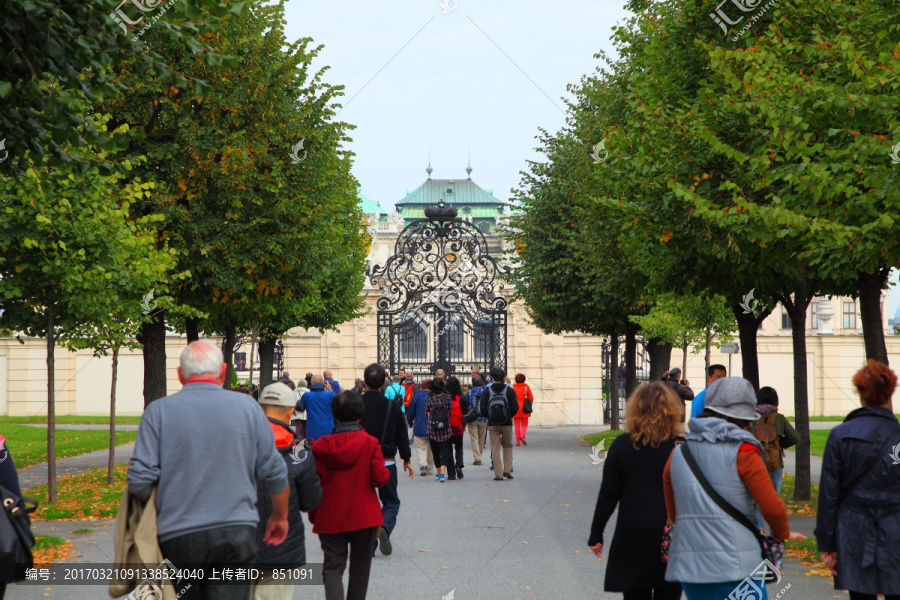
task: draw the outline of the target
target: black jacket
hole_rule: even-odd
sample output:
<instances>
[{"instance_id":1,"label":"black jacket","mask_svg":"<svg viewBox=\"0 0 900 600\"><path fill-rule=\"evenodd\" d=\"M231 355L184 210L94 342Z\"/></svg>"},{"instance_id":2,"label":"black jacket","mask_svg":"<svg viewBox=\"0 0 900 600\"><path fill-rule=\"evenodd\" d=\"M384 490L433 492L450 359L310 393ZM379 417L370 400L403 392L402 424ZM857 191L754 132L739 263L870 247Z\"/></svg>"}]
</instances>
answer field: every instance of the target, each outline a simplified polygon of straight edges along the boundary
<instances>
[{"instance_id":1,"label":"black jacket","mask_svg":"<svg viewBox=\"0 0 900 600\"><path fill-rule=\"evenodd\" d=\"M263 542L266 526L272 512L272 501L263 483L258 483L257 509L260 517L257 533L259 553L255 566L262 569L302 567L306 562L304 526L301 511L309 511L316 508L321 500L321 489L312 451L304 445L294 453L293 448L300 441L295 438L291 446L278 449L287 465L290 494L288 508L288 519L289 527L287 537L281 545L269 545ZM270 417L269 421L294 433L287 424Z\"/></svg>"},{"instance_id":2,"label":"black jacket","mask_svg":"<svg viewBox=\"0 0 900 600\"><path fill-rule=\"evenodd\" d=\"M511 426L513 423L512 419L519 409L517 396L513 388L502 382L492 382L490 387L486 387L481 397L480 410L482 416L489 418L488 408L490 397L490 388L493 388L495 392L501 392L504 386L507 386L506 395L509 412L509 419L503 426ZM488 425L492 425L489 419Z\"/></svg>"},{"instance_id":3,"label":"black jacket","mask_svg":"<svg viewBox=\"0 0 900 600\"><path fill-rule=\"evenodd\" d=\"M406 423L401 410L401 404L387 399L383 394L377 391L366 391L362 396L365 406L365 412L361 424L365 430L379 441L383 438L382 451L386 460L394 460L398 450L403 461L407 462L411 460L411 452Z\"/></svg>"},{"instance_id":4,"label":"black jacket","mask_svg":"<svg viewBox=\"0 0 900 600\"><path fill-rule=\"evenodd\" d=\"M820 481L816 534L818 548L821 552L836 551L838 556L837 574L834 581L835 589L845 589L867 594L900 594L900 463L900 427L895 416L887 408L864 407L851 411L842 424L831 430L826 444ZM838 504L838 497L852 480L866 468L888 438L892 440L887 452L864 479Z\"/></svg>"}]
</instances>

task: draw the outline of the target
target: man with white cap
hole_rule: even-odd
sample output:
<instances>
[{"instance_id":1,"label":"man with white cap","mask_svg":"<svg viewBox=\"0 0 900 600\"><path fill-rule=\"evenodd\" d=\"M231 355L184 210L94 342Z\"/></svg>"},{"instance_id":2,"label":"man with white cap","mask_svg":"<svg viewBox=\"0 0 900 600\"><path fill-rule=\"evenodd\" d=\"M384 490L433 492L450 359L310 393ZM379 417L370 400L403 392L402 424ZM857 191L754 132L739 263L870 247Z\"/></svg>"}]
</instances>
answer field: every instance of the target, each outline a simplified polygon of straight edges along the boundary
<instances>
[{"instance_id":1,"label":"man with white cap","mask_svg":"<svg viewBox=\"0 0 900 600\"><path fill-rule=\"evenodd\" d=\"M290 576L293 569L306 564L304 527L301 511L306 512L316 508L321 500L321 489L311 449L302 444L288 424L294 411L295 401L293 392L286 383L276 382L264 388L260 394L259 402L267 418L273 434L276 448L283 458L288 471L288 486L290 493L288 504L288 536L280 546L270 546L263 544L264 529L261 525L257 530L260 552L255 567L261 570L262 576L251 587L251 600L290 600L293 595L293 582ZM258 493L257 506L261 523L266 523L273 507L261 484ZM277 568L278 578L274 575Z\"/></svg>"}]
</instances>

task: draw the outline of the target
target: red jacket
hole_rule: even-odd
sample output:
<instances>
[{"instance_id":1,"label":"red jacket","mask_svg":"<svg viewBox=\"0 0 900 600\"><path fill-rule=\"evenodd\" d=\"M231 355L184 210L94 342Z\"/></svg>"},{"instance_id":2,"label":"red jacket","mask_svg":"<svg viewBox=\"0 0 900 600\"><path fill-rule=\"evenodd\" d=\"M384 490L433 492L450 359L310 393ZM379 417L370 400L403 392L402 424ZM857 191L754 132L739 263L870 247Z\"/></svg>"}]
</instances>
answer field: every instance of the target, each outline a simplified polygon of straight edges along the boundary
<instances>
[{"instance_id":1,"label":"red jacket","mask_svg":"<svg viewBox=\"0 0 900 600\"><path fill-rule=\"evenodd\" d=\"M325 435L313 442L312 449L322 489L322 498L318 508L308 514L315 534L330 534L354 531L379 526L384 524L381 506L375 490L387 484L390 477L378 440L363 430Z\"/></svg>"}]
</instances>

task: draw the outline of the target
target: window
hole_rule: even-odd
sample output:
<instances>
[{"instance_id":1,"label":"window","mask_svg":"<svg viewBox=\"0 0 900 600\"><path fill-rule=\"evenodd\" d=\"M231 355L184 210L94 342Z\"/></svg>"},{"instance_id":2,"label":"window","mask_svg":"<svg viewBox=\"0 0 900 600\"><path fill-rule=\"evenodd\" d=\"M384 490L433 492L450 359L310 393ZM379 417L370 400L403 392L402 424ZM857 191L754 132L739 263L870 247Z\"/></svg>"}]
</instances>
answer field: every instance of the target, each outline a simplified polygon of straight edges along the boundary
<instances>
[{"instance_id":1,"label":"window","mask_svg":"<svg viewBox=\"0 0 900 600\"><path fill-rule=\"evenodd\" d=\"M855 301L847 301L843 302L843 329L856 329L856 305Z\"/></svg>"},{"instance_id":2,"label":"window","mask_svg":"<svg viewBox=\"0 0 900 600\"><path fill-rule=\"evenodd\" d=\"M784 307L782 309L781 322L781 329L785 329L788 330L792 329L792 322L790 316Z\"/></svg>"},{"instance_id":3,"label":"window","mask_svg":"<svg viewBox=\"0 0 900 600\"><path fill-rule=\"evenodd\" d=\"M810 305L811 309L809 326L811 329L818 330L820 325L819 321L818 312L818 303L814 301Z\"/></svg>"}]
</instances>

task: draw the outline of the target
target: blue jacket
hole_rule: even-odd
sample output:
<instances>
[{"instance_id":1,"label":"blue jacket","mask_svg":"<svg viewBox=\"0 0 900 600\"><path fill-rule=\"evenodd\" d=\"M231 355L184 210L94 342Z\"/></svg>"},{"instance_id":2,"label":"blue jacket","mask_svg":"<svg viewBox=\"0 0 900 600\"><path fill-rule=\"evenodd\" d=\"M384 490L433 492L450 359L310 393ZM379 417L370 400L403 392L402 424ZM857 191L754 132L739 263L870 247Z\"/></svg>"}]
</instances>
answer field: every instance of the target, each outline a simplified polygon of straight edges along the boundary
<instances>
[{"instance_id":1,"label":"blue jacket","mask_svg":"<svg viewBox=\"0 0 900 600\"><path fill-rule=\"evenodd\" d=\"M478 422L487 423L487 417L481 416L480 409L480 401L485 389L485 386L472 386L466 393L465 397L469 407L474 407L476 411L478 411L479 416L477 420Z\"/></svg>"},{"instance_id":2,"label":"blue jacket","mask_svg":"<svg viewBox=\"0 0 900 600\"><path fill-rule=\"evenodd\" d=\"M296 407L298 411L307 410L307 439L315 440L325 435L331 434L335 425L331 407L332 399L336 396L335 392L326 390L323 385L316 385L311 387L309 391L302 396Z\"/></svg>"},{"instance_id":3,"label":"blue jacket","mask_svg":"<svg viewBox=\"0 0 900 600\"><path fill-rule=\"evenodd\" d=\"M413 427L414 436L428 438L427 429L428 420L425 409L425 400L431 392L424 390L414 396L411 400L406 413L407 423Z\"/></svg>"},{"instance_id":4,"label":"blue jacket","mask_svg":"<svg viewBox=\"0 0 900 600\"><path fill-rule=\"evenodd\" d=\"M324 380L331 384L332 390L336 396L340 394L342 389L338 381L337 381L332 378L328 378Z\"/></svg>"},{"instance_id":5,"label":"blue jacket","mask_svg":"<svg viewBox=\"0 0 900 600\"><path fill-rule=\"evenodd\" d=\"M835 588L851 590L866 594L900 594L900 463L900 436L897 419L889 409L877 407L862 407L851 412L842 423L830 432L824 452L815 535L820 552L837 551L838 569L834 582ZM839 503L840 492L873 460L887 437L892 440L887 452L864 479Z\"/></svg>"},{"instance_id":6,"label":"blue jacket","mask_svg":"<svg viewBox=\"0 0 900 600\"><path fill-rule=\"evenodd\" d=\"M697 394L692 401L691 411L690 418L697 418L702 411L704 410L705 406L705 396L706 388Z\"/></svg>"}]
</instances>

